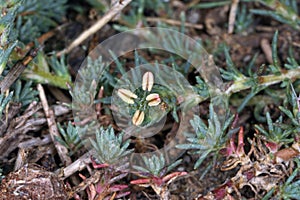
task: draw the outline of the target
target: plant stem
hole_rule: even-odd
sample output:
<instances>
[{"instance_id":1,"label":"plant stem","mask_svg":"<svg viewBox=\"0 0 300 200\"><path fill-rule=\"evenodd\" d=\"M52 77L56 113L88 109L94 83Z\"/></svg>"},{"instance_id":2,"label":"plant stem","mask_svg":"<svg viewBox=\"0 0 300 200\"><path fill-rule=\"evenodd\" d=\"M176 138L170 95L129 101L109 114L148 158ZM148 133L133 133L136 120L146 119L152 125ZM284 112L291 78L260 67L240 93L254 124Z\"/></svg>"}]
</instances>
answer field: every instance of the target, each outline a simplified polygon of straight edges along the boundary
<instances>
[{"instance_id":1,"label":"plant stem","mask_svg":"<svg viewBox=\"0 0 300 200\"><path fill-rule=\"evenodd\" d=\"M239 91L248 89L254 86L255 86L253 83L257 84L255 85L258 86L268 86L276 84L281 82L285 80L295 80L298 78L300 78L300 68L296 68L298 69L294 69L286 71L282 71L280 75L271 75L259 76L255 78L251 77L242 78L242 79L233 82L233 84L224 92L228 95L230 95Z\"/></svg>"},{"instance_id":2,"label":"plant stem","mask_svg":"<svg viewBox=\"0 0 300 200\"><path fill-rule=\"evenodd\" d=\"M228 87L224 93L225 95L229 96L234 93L251 88L255 86L257 87L274 85L275 84L279 83L285 80L291 80L293 81L299 78L300 78L300 66L299 68L293 69L286 71L282 71L280 75L269 75L254 77L256 78L250 77L245 77L235 81ZM198 104L208 99L210 97L203 97L199 95L195 98L195 104Z\"/></svg>"}]
</instances>

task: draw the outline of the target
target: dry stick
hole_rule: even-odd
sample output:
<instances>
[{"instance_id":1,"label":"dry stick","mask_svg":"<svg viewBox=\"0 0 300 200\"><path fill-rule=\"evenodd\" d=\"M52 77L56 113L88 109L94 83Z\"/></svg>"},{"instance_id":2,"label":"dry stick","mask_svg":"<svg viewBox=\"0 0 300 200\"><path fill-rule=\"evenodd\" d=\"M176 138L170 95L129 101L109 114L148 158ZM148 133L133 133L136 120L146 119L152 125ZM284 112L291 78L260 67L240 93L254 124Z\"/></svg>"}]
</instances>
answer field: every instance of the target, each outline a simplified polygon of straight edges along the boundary
<instances>
[{"instance_id":1,"label":"dry stick","mask_svg":"<svg viewBox=\"0 0 300 200\"><path fill-rule=\"evenodd\" d=\"M19 149L16 161L15 162L14 171L16 171L20 169L27 161L28 154L26 151L31 148L39 146L42 146L47 144L51 142L51 137L49 134L45 136L46 137L42 139L38 138L35 138L22 142L18 144Z\"/></svg>"},{"instance_id":2,"label":"dry stick","mask_svg":"<svg viewBox=\"0 0 300 200\"><path fill-rule=\"evenodd\" d=\"M27 66L36 56L38 52L39 48L35 48L35 49L30 50L27 54L23 59L18 61L9 71L8 73L0 83L0 93L3 93L10 88L10 87L19 77L25 69Z\"/></svg>"},{"instance_id":3,"label":"dry stick","mask_svg":"<svg viewBox=\"0 0 300 200\"><path fill-rule=\"evenodd\" d=\"M298 42L292 42L292 45L299 48L300 47L300 43Z\"/></svg>"},{"instance_id":4,"label":"dry stick","mask_svg":"<svg viewBox=\"0 0 300 200\"><path fill-rule=\"evenodd\" d=\"M268 40L264 38L263 38L260 43L262 49L266 57L267 61L271 64L273 64L272 53L272 49L270 44Z\"/></svg>"},{"instance_id":5,"label":"dry stick","mask_svg":"<svg viewBox=\"0 0 300 200\"><path fill-rule=\"evenodd\" d=\"M123 9L133 0L123 0L122 3L116 2L118 3L114 4L112 8L100 19L93 25L76 38L68 47L61 51L56 54L57 56L61 56L63 54L69 53L69 52L80 44L90 36L95 33L111 20Z\"/></svg>"},{"instance_id":6,"label":"dry stick","mask_svg":"<svg viewBox=\"0 0 300 200\"><path fill-rule=\"evenodd\" d=\"M61 175L63 179L65 179L67 178L78 171L80 171L86 168L87 164L91 163L90 155L91 156L93 152L93 150L90 150L90 151L86 153L79 158L71 164L64 168L57 171L56 172L60 177Z\"/></svg>"},{"instance_id":7,"label":"dry stick","mask_svg":"<svg viewBox=\"0 0 300 200\"><path fill-rule=\"evenodd\" d=\"M96 110L98 120L101 116L102 103L100 101L98 104L96 104L95 108ZM99 100L103 98L104 91L104 87L102 85L101 87L98 94L98 98Z\"/></svg>"},{"instance_id":8,"label":"dry stick","mask_svg":"<svg viewBox=\"0 0 300 200\"><path fill-rule=\"evenodd\" d=\"M146 18L147 22L162 22L172 25L177 26L181 26L182 24L182 22L170 19L158 18L153 17L150 17ZM185 21L184 25L187 27L198 29L200 30L203 29L203 25L202 24L198 24L186 23Z\"/></svg>"},{"instance_id":9,"label":"dry stick","mask_svg":"<svg viewBox=\"0 0 300 200\"><path fill-rule=\"evenodd\" d=\"M20 169L23 165L25 165L27 158L27 153L25 148L20 148L20 146L18 152L14 167L14 171L16 171Z\"/></svg>"},{"instance_id":10,"label":"dry stick","mask_svg":"<svg viewBox=\"0 0 300 200\"><path fill-rule=\"evenodd\" d=\"M234 26L236 18L237 9L239 1L240 0L232 0L231 8L230 10L229 17L228 28L228 32L229 34L233 33L234 29Z\"/></svg>"},{"instance_id":11,"label":"dry stick","mask_svg":"<svg viewBox=\"0 0 300 200\"><path fill-rule=\"evenodd\" d=\"M40 99L42 103L43 107L47 119L48 127L49 125L49 130L51 137L52 140L57 151L61 161L63 162L65 166L67 166L72 163L71 159L68 155L67 156L68 152L67 148L59 143L56 138L60 138L60 137L56 123L54 113L52 109L50 108L49 107L44 90L41 84L39 84L38 83L37 88L39 92Z\"/></svg>"}]
</instances>

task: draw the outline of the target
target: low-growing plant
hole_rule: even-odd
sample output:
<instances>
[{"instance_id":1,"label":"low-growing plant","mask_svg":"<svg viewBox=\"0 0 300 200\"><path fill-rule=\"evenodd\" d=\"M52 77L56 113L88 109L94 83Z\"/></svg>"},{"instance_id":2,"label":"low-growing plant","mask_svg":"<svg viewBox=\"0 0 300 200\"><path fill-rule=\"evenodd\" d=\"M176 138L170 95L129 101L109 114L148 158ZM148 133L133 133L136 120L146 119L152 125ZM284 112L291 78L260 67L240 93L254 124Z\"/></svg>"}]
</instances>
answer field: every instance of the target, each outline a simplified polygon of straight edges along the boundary
<instances>
[{"instance_id":1,"label":"low-growing plant","mask_svg":"<svg viewBox=\"0 0 300 200\"><path fill-rule=\"evenodd\" d=\"M196 150L192 153L200 156L194 166L194 168L198 168L201 164L210 154L214 155L214 161L216 160L218 155L219 151L225 147L226 143L229 139L231 134L226 131L232 122L234 116L229 117L223 125L222 125L213 109L212 104L210 107L210 113L208 121L208 127L199 116L194 116L194 119L190 122L194 129L195 133L188 136L187 141L190 143L177 145L177 148L180 148L190 150Z\"/></svg>"},{"instance_id":2,"label":"low-growing plant","mask_svg":"<svg viewBox=\"0 0 300 200\"><path fill-rule=\"evenodd\" d=\"M111 199L124 197L129 195L128 186L127 184L120 184L118 183L128 175L129 171L129 167L128 156L132 151L127 149L129 145L129 140L123 142L123 133L116 135L112 127L104 128L102 127L96 131L95 136L95 140L91 138L90 139L94 153L91 157L93 168L95 169L95 173L89 178L93 180L92 182L87 182L87 191L89 200L104 199ZM84 175L80 175L83 180L87 179ZM81 199L78 195L75 194L76 199ZM83 189L80 187L79 191Z\"/></svg>"},{"instance_id":3,"label":"low-growing plant","mask_svg":"<svg viewBox=\"0 0 300 200\"><path fill-rule=\"evenodd\" d=\"M54 151L47 131L43 127L51 116L42 112L40 104L32 101L38 101L35 84L40 83L62 89L69 89L73 101L68 107L73 109L74 119L67 115L59 118L58 128L61 136L55 139L66 148L73 163L57 171L69 172L71 178L60 176L74 188L70 193L76 199L85 199L84 190L89 200L130 198L138 199L136 186L153 188L142 192L148 198L148 191L163 200L172 199L171 183L180 177L189 179L190 172L198 172L201 180L210 173L209 169L218 169L225 172L226 181L206 191L201 190L196 199L299 199L300 115L299 79L300 75L298 46L300 23L298 12L299 2L292 0L225 1L203 2L134 0L124 12L106 27L114 32L151 25L161 20L159 27L180 30L177 34L166 34L158 29L147 38L147 42L155 47L162 47L174 53L169 56L166 52L152 48L148 50L137 49L131 54L120 56L111 51L106 51L113 61L110 67L103 57L91 56L83 63L75 81L70 72L71 67L67 61L73 56L54 53L53 42L45 42L58 31L68 34L63 29L74 23L59 25L75 18L76 22L89 20L88 27L97 17L110 16L110 7L123 4L123 0L111 1L101 1L89 0L89 5L82 9L80 4L69 1L41 1L1 0L0 8L0 144L12 142L16 147L4 156L0 155L2 169L32 161L46 164L45 155L32 155L26 153L42 147L41 152L51 155L53 162L58 162L53 156L59 148ZM182 152L173 160L161 153L141 156L137 163L133 162L134 147L143 153L145 148L136 141L158 142L149 146L153 149L173 143L172 136L179 129L184 117L193 118L185 125L192 127L180 137L182 143L173 146L175 150L185 150L187 154ZM157 136L141 139L143 132L139 131L133 136L124 131L112 114L116 109L121 117L126 117L125 123L133 127L149 127L166 116L166 124ZM238 5L234 24L235 32L227 35L223 30L227 23L214 14L227 13L234 5ZM100 31L101 39L97 33L86 43L74 50L75 54L109 36L110 31ZM182 38L182 34L190 34L191 38L203 41L195 48ZM183 109L201 105L199 110L190 115ZM192 85L188 87L180 83L179 75ZM50 87L49 103L55 102L51 95L57 92ZM30 104L36 111L24 113ZM236 56L242 54L242 64L238 64ZM213 59L223 67L213 68ZM150 65L146 70L141 71L140 65ZM81 153L92 155L89 161ZM160 65L170 66L162 70L158 70ZM198 63L193 63L193 57L200 58ZM119 111L113 100L118 99ZM189 160L188 164L182 161L183 156ZM236 41L248 40L236 46ZM131 75L133 82L128 81L127 74ZM254 45L243 48L244 43ZM189 101L181 104L185 96ZM0 168L0 181L4 175ZM261 40L271 40L271 45ZM265 55L261 54L258 48L262 48ZM181 55L189 57L185 62ZM5 152L4 145L0 146L1 151ZM202 47L209 49L210 56ZM194 20L199 24L187 23ZM23 125L25 131L18 131ZM180 170L178 164L185 164ZM125 47L127 36L122 43ZM142 40L146 35L138 35ZM265 63L265 56L270 64ZM165 81L170 76L172 81ZM30 118L28 113L35 113ZM210 32L209 28L218 30ZM192 181L200 181L195 177ZM194 168L188 168L190 163ZM78 184L80 176L82 183Z\"/></svg>"},{"instance_id":4,"label":"low-growing plant","mask_svg":"<svg viewBox=\"0 0 300 200\"><path fill-rule=\"evenodd\" d=\"M85 132L86 130L86 128L81 128L78 126L73 126L71 122L69 121L66 129L64 129L58 122L57 126L62 136L62 138L58 137L55 139L59 140L57 141L66 147L69 151L69 155L71 156L81 149L81 148L84 144L85 141L80 138L80 135L84 135L79 133L80 132Z\"/></svg>"},{"instance_id":5,"label":"low-growing plant","mask_svg":"<svg viewBox=\"0 0 300 200\"><path fill-rule=\"evenodd\" d=\"M133 180L129 183L143 187L149 187L149 185L162 200L166 200L170 198L170 192L168 188L169 185L179 177L187 175L187 172L178 171L176 172L169 173L170 171L180 164L181 160L178 160L169 165L166 165L166 162L164 157L162 154L156 155L155 154L150 157L144 156L142 158L144 163L143 167L136 165L132 167L137 171L133 172L140 177L141 177L141 179Z\"/></svg>"}]
</instances>

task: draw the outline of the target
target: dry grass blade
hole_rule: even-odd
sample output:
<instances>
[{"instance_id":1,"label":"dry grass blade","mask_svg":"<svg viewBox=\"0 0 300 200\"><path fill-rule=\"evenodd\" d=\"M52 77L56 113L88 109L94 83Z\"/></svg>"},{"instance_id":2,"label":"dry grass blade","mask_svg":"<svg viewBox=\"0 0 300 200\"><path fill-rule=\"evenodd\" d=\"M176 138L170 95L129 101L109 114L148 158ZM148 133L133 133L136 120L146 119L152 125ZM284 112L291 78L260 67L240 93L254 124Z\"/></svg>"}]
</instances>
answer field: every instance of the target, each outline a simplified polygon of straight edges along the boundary
<instances>
[{"instance_id":1,"label":"dry grass blade","mask_svg":"<svg viewBox=\"0 0 300 200\"><path fill-rule=\"evenodd\" d=\"M100 29L106 24L110 21L124 9L132 0L125 0L121 2L118 2L115 4L113 6L105 15L92 26L88 29L82 33L65 49L61 51L56 54L57 56L61 56L63 54L69 53L69 52L80 44L90 36L97 32Z\"/></svg>"},{"instance_id":2,"label":"dry grass blade","mask_svg":"<svg viewBox=\"0 0 300 200\"><path fill-rule=\"evenodd\" d=\"M232 0L231 8L230 11L229 16L228 29L228 33L231 34L233 33L234 29L234 25L235 23L237 10L238 6L239 0Z\"/></svg>"}]
</instances>

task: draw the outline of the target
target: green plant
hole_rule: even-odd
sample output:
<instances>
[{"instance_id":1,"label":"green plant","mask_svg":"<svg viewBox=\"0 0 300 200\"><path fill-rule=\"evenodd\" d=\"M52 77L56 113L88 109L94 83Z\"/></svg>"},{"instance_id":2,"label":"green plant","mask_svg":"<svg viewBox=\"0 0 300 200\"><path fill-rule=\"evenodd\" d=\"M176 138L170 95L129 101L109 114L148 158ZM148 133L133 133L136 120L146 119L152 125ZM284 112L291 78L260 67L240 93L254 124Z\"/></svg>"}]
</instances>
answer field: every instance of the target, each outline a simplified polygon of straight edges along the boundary
<instances>
[{"instance_id":1,"label":"green plant","mask_svg":"<svg viewBox=\"0 0 300 200\"><path fill-rule=\"evenodd\" d=\"M184 176L188 173L184 172L175 172L169 173L170 171L180 164L181 160L178 160L169 165L166 165L166 162L164 157L162 153L158 154L160 155L155 155L155 154L149 157L147 156L142 156L142 159L144 163L143 167L136 165L133 166L134 169L138 171L134 173L136 174L140 177L143 177L140 179L134 180L130 182L131 184L138 185L142 187L147 187L151 186L151 187L162 200L165 200L170 198L170 193L168 189L168 185L173 182L173 181L179 177Z\"/></svg>"},{"instance_id":2,"label":"green plant","mask_svg":"<svg viewBox=\"0 0 300 200\"><path fill-rule=\"evenodd\" d=\"M0 53L1 56L0 61L0 74L4 75L8 72L6 70L12 67L11 63L14 63L25 55L28 50L24 47L24 43L32 42L41 34L48 31L51 26L57 25L56 20L60 20L65 13L65 5L66 1L57 1L49 3L48 1L9 1L1 4L1 9L4 14L0 21L1 46ZM50 59L46 61L43 54L39 53L38 58L38 62L34 63L27 63L29 64L22 77L36 81L41 83L45 83L57 86L63 88L67 88L66 83L71 83L70 76L65 63L63 62L64 58L63 56L59 62L54 56ZM16 25L14 23L15 19L17 20ZM50 64L52 71L52 73L49 67ZM38 22L33 24L33 21ZM52 74L53 71L56 74Z\"/></svg>"},{"instance_id":3,"label":"green plant","mask_svg":"<svg viewBox=\"0 0 300 200\"><path fill-rule=\"evenodd\" d=\"M22 103L22 107L24 108L34 101L38 101L37 94L38 96L38 91L34 90L33 86L32 88L33 83L32 81L28 81L24 83L21 83L23 82L19 80L15 82L15 83L12 87L14 91L13 101Z\"/></svg>"},{"instance_id":4,"label":"green plant","mask_svg":"<svg viewBox=\"0 0 300 200\"><path fill-rule=\"evenodd\" d=\"M204 197L208 199L283 199L298 198L299 190L299 160L294 158L299 156L300 106L300 82L299 53L296 51L299 45L297 29L299 30L298 2L293 0L240 0L235 21L235 33L228 35L224 33L224 17L219 22L219 12L227 14L232 1L185 1L137 0L131 2L120 18L116 17L106 28L114 28L113 32L152 25L161 18L165 23L159 23L159 27L181 30L179 34L165 34L159 31L150 34L149 43L156 47L163 47L166 51L154 49L137 49L133 55L129 53L120 57L112 52L108 53L114 61L109 68L105 59L89 57L78 72L77 84L73 84L66 57L49 56L48 49L54 50L52 42L46 42L44 50L39 47L39 53L26 67L25 71L11 87L0 95L0 119L6 126L0 142L11 141L21 138L17 143L45 136L34 124L36 117L44 117L39 110L36 115L28 117L22 113L32 101L38 100L34 82L47 84L64 89L69 87L73 101L70 105L75 114L74 121L75 126L65 116L58 119L69 122L64 126L57 124L62 137L56 139L67 148L74 162L74 166L82 161L79 154L84 151L83 144L93 153L92 170L86 162L80 176L84 181L78 186L74 176L67 180L79 190L87 192L89 200L123 198L135 190L129 198L138 199L141 192L128 184L152 188L161 199L172 199L170 185L176 178L184 176L188 172L174 171L181 160L168 162L170 158L161 153L143 157L133 167L134 175L129 175L129 157L133 151L131 147L135 147L143 152L143 146L140 150L134 138L144 133L138 130L135 136L117 132L118 120L112 120L112 112L117 111L131 127L148 128L163 117L167 119L165 125L158 135L144 139L145 143L156 141L151 147L157 148L172 143L172 134L179 130L181 123L190 113L185 112L187 108L199 106L199 110L190 122L192 128L181 139L185 142L175 146L193 155L191 159L195 169L191 176L198 172L202 178L212 166L224 171L231 171L223 184L212 189ZM1 15L0 24L0 81L21 61L33 44L38 45L39 37L66 21L81 23L82 18L94 22L96 16L87 17L90 6L82 6L80 2L35 0L31 1L0 0ZM270 64L265 64L262 52L258 49L264 45L259 42L261 37L268 39L270 32L274 32L271 48L271 59L267 59ZM100 13L97 18L110 11L108 1L88 0L88 3ZM37 132L20 135L13 126L21 127L24 123L25 130L28 124ZM201 37L202 41L201 45L195 46L183 39L182 32L194 39ZM191 22L187 28L184 23L195 17L205 30L197 29ZM288 29L287 33L275 29L283 30L281 24L267 21L270 17L295 29ZM237 50L236 40L247 40L249 46ZM15 104L24 106L17 115L11 114ZM110 36L110 31L101 31L101 40ZM85 51L86 44L93 46L95 41L91 40L78 48ZM210 22L217 29L215 33L208 31ZM66 34L71 28L68 23L61 31ZM184 79L193 87L187 87L179 81ZM10 161L16 160L14 151L9 156ZM158 68L161 63L170 67L162 70ZM139 65L151 65L151 67L140 70ZM153 197L146 189L143 193L149 198ZM213 57L221 67L214 67ZM206 47L213 56L207 54L202 45ZM166 81L167 76L173 77L171 82ZM181 104L182 99L189 101L185 105ZM236 117L234 121L229 111L233 112ZM173 50L171 56L167 55L168 50ZM207 169L202 171L204 161ZM239 65L234 60L243 60ZM170 68L174 69L174 74L170 74ZM48 100L53 103L50 93ZM122 4L122 0L113 1ZM70 8L70 12L66 13L66 8ZM190 166L183 165L184 170ZM21 120L20 124L13 124ZM186 57L184 62L181 56ZM143 35L137 35L142 39Z\"/></svg>"},{"instance_id":5,"label":"green plant","mask_svg":"<svg viewBox=\"0 0 300 200\"><path fill-rule=\"evenodd\" d=\"M16 11L20 5L20 1L11 1L13 2L6 1L2 2L1 0L1 5L0 7L1 11L5 12L7 14L2 15L0 19L0 71L0 75L2 74L9 60L9 57L13 50L16 46L18 42L16 40L17 35L16 35L13 22L16 16Z\"/></svg>"},{"instance_id":6,"label":"green plant","mask_svg":"<svg viewBox=\"0 0 300 200\"><path fill-rule=\"evenodd\" d=\"M207 2L198 4L193 6L193 8L199 8L204 9L217 7L221 6L228 5L232 2L228 1L224 0L226 1Z\"/></svg>"},{"instance_id":7,"label":"green plant","mask_svg":"<svg viewBox=\"0 0 300 200\"><path fill-rule=\"evenodd\" d=\"M128 174L129 163L128 162L128 156L134 150L127 150L130 143L130 140L123 141L123 137L124 133L115 134L114 130L111 126L107 128L101 127L95 131L95 139L89 138L94 153L91 157L93 168L97 171L89 178L95 180L91 182L87 181L88 185L86 190L88 194L88 200L121 198L130 194L130 192L125 190L129 189L127 184L119 184L118 182L125 178ZM84 180L88 179L84 175L80 174L80 177ZM74 127L71 126L74 134L78 136L74 131Z\"/></svg>"},{"instance_id":8,"label":"green plant","mask_svg":"<svg viewBox=\"0 0 300 200\"><path fill-rule=\"evenodd\" d=\"M283 144L284 145L294 141L293 140L290 136L292 134L293 130L289 129L285 129L283 123L283 118L282 116L274 122L273 123L269 112L267 112L266 116L268 128L268 131L257 125L255 125L255 127L258 131L264 135L264 139L267 141L266 146L273 152L277 152L280 148Z\"/></svg>"},{"instance_id":9,"label":"green plant","mask_svg":"<svg viewBox=\"0 0 300 200\"><path fill-rule=\"evenodd\" d=\"M62 136L62 138L56 138L58 141L60 143L66 147L69 151L69 155L71 156L77 152L83 145L85 141L82 141L81 137L80 139L80 135L84 135L79 133L80 132L85 132L86 130L86 128L81 128L78 126L74 127L70 121L69 120L66 131L58 122L57 126Z\"/></svg>"},{"instance_id":10,"label":"green plant","mask_svg":"<svg viewBox=\"0 0 300 200\"><path fill-rule=\"evenodd\" d=\"M25 43L32 42L43 33L47 32L51 28L57 26L59 22L61 22L66 12L66 5L67 1L65 0L43 1L45 0L33 0L31 1L22 1L22 2L17 10L16 28L18 35L19 40Z\"/></svg>"},{"instance_id":11,"label":"green plant","mask_svg":"<svg viewBox=\"0 0 300 200\"><path fill-rule=\"evenodd\" d=\"M4 111L6 107L9 103L11 100L13 96L13 92L10 92L8 96L7 96L4 94L0 94L0 119L2 118L3 112Z\"/></svg>"},{"instance_id":12,"label":"green plant","mask_svg":"<svg viewBox=\"0 0 300 200\"><path fill-rule=\"evenodd\" d=\"M210 112L208 122L208 127L204 122L199 116L194 116L194 119L190 121L190 122L194 129L195 134L189 134L187 140L189 143L177 145L176 147L181 149L192 150L196 151L192 153L200 156L194 166L194 168L198 168L203 161L211 154L215 155L214 156L214 161L216 160L218 155L219 151L225 147L226 143L230 137L231 134L226 131L232 121L234 116L229 117L226 121L223 126L221 124L219 120L217 115L213 109L212 103L209 110Z\"/></svg>"},{"instance_id":13,"label":"green plant","mask_svg":"<svg viewBox=\"0 0 300 200\"><path fill-rule=\"evenodd\" d=\"M286 145L292 142L296 139L299 138L298 131L300 127L299 116L300 114L299 99L296 94L294 88L292 84L287 84L286 91L286 98L284 102L283 101L284 106L279 106L279 108L283 114L274 123L272 120L269 111L266 115L268 131L257 125L254 126L258 131L264 135L264 139L269 142L267 146L269 145L270 151L272 148L276 152L282 145ZM284 115L289 117L284 120Z\"/></svg>"},{"instance_id":14,"label":"green plant","mask_svg":"<svg viewBox=\"0 0 300 200\"><path fill-rule=\"evenodd\" d=\"M220 69L223 78L229 81L231 81L230 86L226 88L225 94L231 95L235 93L241 93L242 90L251 89L251 92L246 95L244 99L240 104L238 108L238 112L242 111L250 100L261 91L265 91L268 95L272 95L272 93L269 86L280 83L282 88L286 87L289 83L289 81L299 76L299 69L296 62L293 61L293 56L291 55L288 59L288 65L279 65L279 60L277 50L278 32L275 32L272 42L272 54L273 64L269 65L265 70L268 75L261 75L260 71L252 72L251 69L253 65L253 61L255 60L255 56L249 64L248 69L248 75L242 72L235 66L230 57L228 48L225 46L224 50L226 59L227 69ZM287 66L290 70L286 73L284 66ZM278 95L274 95L274 97L278 98Z\"/></svg>"},{"instance_id":15,"label":"green plant","mask_svg":"<svg viewBox=\"0 0 300 200\"><path fill-rule=\"evenodd\" d=\"M255 14L267 16L269 16L280 22L287 24L298 30L300 29L300 19L298 15L297 2L292 0L260 0L258 1L264 5L265 5L271 9L271 10L256 9L252 9L251 12Z\"/></svg>"},{"instance_id":16,"label":"green plant","mask_svg":"<svg viewBox=\"0 0 300 200\"><path fill-rule=\"evenodd\" d=\"M102 57L100 57L94 60L91 59L93 58L88 57L86 62L86 66L81 68L78 73L77 79L76 80L78 84L75 84L74 87L69 86L70 91L69 89L70 94L72 97L73 101L72 105L72 109L77 110L85 110L91 107L95 102L94 100L95 98L99 82L101 82L104 87L107 88L109 84L102 79L102 80L99 79L99 75L105 73L104 69L105 69L106 65L103 61L102 63ZM79 121L81 118L81 116L77 116L80 118Z\"/></svg>"},{"instance_id":17,"label":"green plant","mask_svg":"<svg viewBox=\"0 0 300 200\"><path fill-rule=\"evenodd\" d=\"M295 199L299 200L300 199L299 195L300 191L300 180L295 180L296 176L300 175L299 174L299 171L300 167L299 160L297 160L297 167L289 177L284 184L279 187L279 194L275 196L279 196L279 198L284 199Z\"/></svg>"},{"instance_id":18,"label":"green plant","mask_svg":"<svg viewBox=\"0 0 300 200\"><path fill-rule=\"evenodd\" d=\"M271 198L273 195L276 198L287 200L290 199L295 199L299 200L300 199L299 196L300 180L295 180L295 179L299 174L300 165L299 164L299 159L295 159L296 164L297 162L297 167L284 183L273 188L262 198L262 200L266 200Z\"/></svg>"},{"instance_id":19,"label":"green plant","mask_svg":"<svg viewBox=\"0 0 300 200\"><path fill-rule=\"evenodd\" d=\"M96 153L95 154L98 163L112 165L112 166L117 164L118 165L122 163L122 160L126 160L126 156L130 154L133 150L129 150L127 149L130 143L129 139L128 141L123 142L123 137L124 133L119 133L121 134L116 135L113 128L111 127L104 129L102 126L101 128L97 130L95 134L96 138L95 140L90 138L90 141Z\"/></svg>"},{"instance_id":20,"label":"green plant","mask_svg":"<svg viewBox=\"0 0 300 200\"><path fill-rule=\"evenodd\" d=\"M59 58L58 59L55 55L49 58L45 56L46 55L41 52L37 54L37 60L36 62L32 61L31 67L27 68L22 75L25 79L34 81L40 83L48 84L65 89L67 89L67 84L72 85L71 76L69 73L67 66L64 55Z\"/></svg>"},{"instance_id":21,"label":"green plant","mask_svg":"<svg viewBox=\"0 0 300 200\"><path fill-rule=\"evenodd\" d=\"M119 31L124 31L129 30L136 27L139 23L143 23L143 24L147 25L145 13L150 11L158 15L162 14L167 16L171 16L173 13L169 3L158 0L154 0L150 2L146 0L138 0L131 3L131 9L120 17L119 21L121 25L117 24L114 24L113 28Z\"/></svg>"},{"instance_id":22,"label":"green plant","mask_svg":"<svg viewBox=\"0 0 300 200\"><path fill-rule=\"evenodd\" d=\"M252 14L247 11L247 6L244 4L242 4L242 5L238 10L236 18L235 27L235 32L240 33L242 33L246 31L253 22L253 18Z\"/></svg>"},{"instance_id":23,"label":"green plant","mask_svg":"<svg viewBox=\"0 0 300 200\"><path fill-rule=\"evenodd\" d=\"M118 184L117 182L121 181L124 178L128 175L127 169L128 167L128 163L125 163L125 164L118 167L119 168L114 168L113 169L111 165L103 164L97 164L93 158L91 158L92 160L92 164L94 168L97 171L89 178L95 180L94 183L91 183L86 186L88 186L86 190L88 195L88 200L92 200L105 199L105 200L124 197L129 195L131 191L127 191L129 185L125 184ZM84 180L88 182L86 177L84 175L80 174L78 175Z\"/></svg>"}]
</instances>

